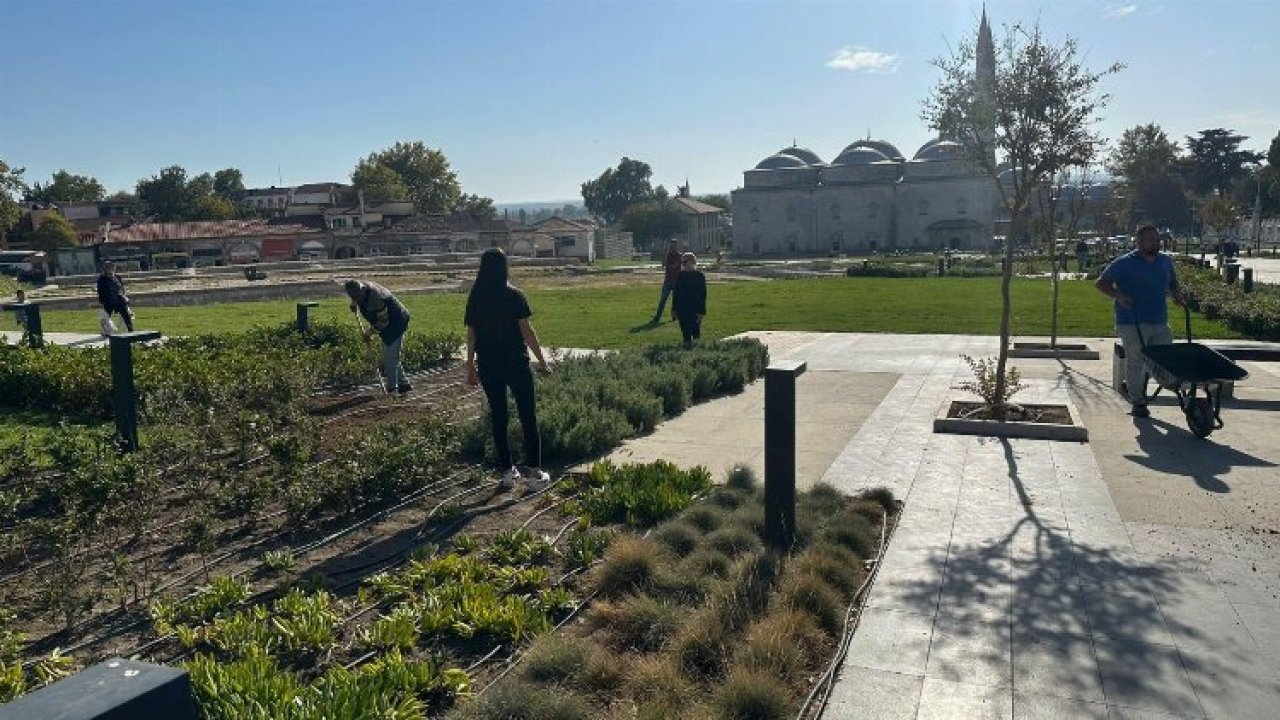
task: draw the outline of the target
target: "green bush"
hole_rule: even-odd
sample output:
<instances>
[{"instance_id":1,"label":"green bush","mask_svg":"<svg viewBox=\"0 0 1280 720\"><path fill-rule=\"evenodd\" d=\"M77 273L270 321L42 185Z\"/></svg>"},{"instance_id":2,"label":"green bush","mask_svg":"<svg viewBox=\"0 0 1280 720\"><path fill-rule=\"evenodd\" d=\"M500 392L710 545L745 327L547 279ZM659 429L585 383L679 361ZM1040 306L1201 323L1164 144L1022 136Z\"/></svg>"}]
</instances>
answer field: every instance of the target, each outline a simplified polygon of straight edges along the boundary
<instances>
[{"instance_id":1,"label":"green bush","mask_svg":"<svg viewBox=\"0 0 1280 720\"><path fill-rule=\"evenodd\" d=\"M589 487L574 504L573 510L588 523L599 525L621 522L640 527L649 527L689 506L696 496L711 489L711 479L708 471L700 467L685 471L665 461L658 461L648 464L627 464L617 467L607 460L592 466L589 478Z\"/></svg>"},{"instance_id":2,"label":"green bush","mask_svg":"<svg viewBox=\"0 0 1280 720\"><path fill-rule=\"evenodd\" d=\"M1195 268L1186 262L1178 268L1180 283L1190 308L1199 312L1209 319L1221 319L1226 326L1249 338L1264 341L1280 341L1280 287L1266 284L1255 284L1252 293L1245 294L1240 284L1227 284L1213 271ZM1179 318L1170 318L1176 334L1181 334L1182 327Z\"/></svg>"}]
</instances>

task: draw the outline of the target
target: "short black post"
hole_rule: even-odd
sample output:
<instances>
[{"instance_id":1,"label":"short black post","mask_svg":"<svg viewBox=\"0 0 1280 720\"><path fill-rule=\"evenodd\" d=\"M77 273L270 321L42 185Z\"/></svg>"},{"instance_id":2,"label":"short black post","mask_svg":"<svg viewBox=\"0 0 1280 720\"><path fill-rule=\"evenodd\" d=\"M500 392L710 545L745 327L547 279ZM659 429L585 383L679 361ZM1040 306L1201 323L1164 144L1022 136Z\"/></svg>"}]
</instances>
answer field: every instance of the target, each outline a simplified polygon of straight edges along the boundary
<instances>
[{"instance_id":1,"label":"short black post","mask_svg":"<svg viewBox=\"0 0 1280 720\"><path fill-rule=\"evenodd\" d=\"M1242 290L1246 293L1251 293L1253 289L1254 277L1254 269L1246 266L1243 270Z\"/></svg>"},{"instance_id":2,"label":"short black post","mask_svg":"<svg viewBox=\"0 0 1280 720\"><path fill-rule=\"evenodd\" d=\"M306 335L309 331L309 309L318 306L318 302L310 301L298 302L296 305L296 312L297 328L300 333Z\"/></svg>"},{"instance_id":3,"label":"short black post","mask_svg":"<svg viewBox=\"0 0 1280 720\"><path fill-rule=\"evenodd\" d=\"M785 551L793 547L795 536L795 458L796 436L795 380L808 368L804 360L771 364L765 371L765 540L772 548Z\"/></svg>"},{"instance_id":4,"label":"short black post","mask_svg":"<svg viewBox=\"0 0 1280 720\"><path fill-rule=\"evenodd\" d=\"M42 322L39 303L23 302L3 304L3 310L17 312L22 314L22 323L25 329L28 345L32 348L39 348L43 346L43 339Z\"/></svg>"},{"instance_id":5,"label":"short black post","mask_svg":"<svg viewBox=\"0 0 1280 720\"><path fill-rule=\"evenodd\" d=\"M137 398L133 370L133 361L131 348L134 343L155 340L161 337L160 331L137 331L124 333L114 334L109 337L113 386L113 410L119 440L124 451L131 452L139 447L137 428Z\"/></svg>"},{"instance_id":6,"label":"short black post","mask_svg":"<svg viewBox=\"0 0 1280 720\"><path fill-rule=\"evenodd\" d=\"M122 720L136 718L164 718L168 720L194 720L197 716L188 672L177 668L118 658L112 658L19 698L4 706L3 717L12 720L44 720L48 718L67 720Z\"/></svg>"},{"instance_id":7,"label":"short black post","mask_svg":"<svg viewBox=\"0 0 1280 720\"><path fill-rule=\"evenodd\" d=\"M938 268L938 276L942 277L946 275L946 262L945 258L939 257L937 262Z\"/></svg>"},{"instance_id":8,"label":"short black post","mask_svg":"<svg viewBox=\"0 0 1280 720\"><path fill-rule=\"evenodd\" d=\"M1238 263L1234 262L1228 262L1224 267L1224 276L1227 284L1234 284L1238 280L1240 267Z\"/></svg>"}]
</instances>

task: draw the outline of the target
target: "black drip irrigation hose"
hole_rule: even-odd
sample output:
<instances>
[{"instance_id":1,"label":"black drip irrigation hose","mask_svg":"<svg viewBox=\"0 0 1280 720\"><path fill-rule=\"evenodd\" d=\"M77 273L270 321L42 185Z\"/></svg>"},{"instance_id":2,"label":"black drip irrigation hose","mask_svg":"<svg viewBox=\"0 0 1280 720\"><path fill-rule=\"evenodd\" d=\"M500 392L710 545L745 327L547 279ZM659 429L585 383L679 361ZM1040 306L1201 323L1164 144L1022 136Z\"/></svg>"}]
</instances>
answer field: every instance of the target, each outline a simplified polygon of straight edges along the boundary
<instances>
[{"instance_id":1,"label":"black drip irrigation hose","mask_svg":"<svg viewBox=\"0 0 1280 720\"><path fill-rule=\"evenodd\" d=\"M828 666L809 693L796 716L797 720L820 717L822 712L826 709L836 677L847 655L853 636L861 617L861 599L879 572L885 549L888 520L888 513L882 510L881 538L876 558L870 561L871 570L852 598L846 610L841 637L836 652Z\"/></svg>"}]
</instances>

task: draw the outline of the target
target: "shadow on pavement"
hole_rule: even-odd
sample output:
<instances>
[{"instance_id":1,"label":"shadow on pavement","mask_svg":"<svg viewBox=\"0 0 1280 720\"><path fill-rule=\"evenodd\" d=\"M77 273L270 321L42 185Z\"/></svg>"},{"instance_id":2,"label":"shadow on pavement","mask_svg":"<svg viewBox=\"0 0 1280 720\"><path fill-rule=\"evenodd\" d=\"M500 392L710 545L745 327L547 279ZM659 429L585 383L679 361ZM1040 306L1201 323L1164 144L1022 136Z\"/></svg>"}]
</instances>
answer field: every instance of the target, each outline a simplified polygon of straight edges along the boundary
<instances>
[{"instance_id":1,"label":"shadow on pavement","mask_svg":"<svg viewBox=\"0 0 1280 720\"><path fill-rule=\"evenodd\" d=\"M1234 467L1275 467L1276 463L1217 443L1210 438L1200 439L1184 428L1155 418L1133 420L1138 433L1136 440L1145 455L1124 455L1127 460L1162 474L1192 478L1198 486L1211 492L1230 493L1230 486L1218 476L1228 474Z\"/></svg>"},{"instance_id":2,"label":"shadow on pavement","mask_svg":"<svg viewBox=\"0 0 1280 720\"><path fill-rule=\"evenodd\" d=\"M1214 677L1249 659L1239 645L1164 616L1155 597L1176 601L1190 596L1192 588L1185 586L1195 569L1187 560L1138 556L1128 543L1091 542L1089 527L1070 530L1066 516L1049 501L1056 491L1029 493L1019 473L1016 454L1008 441L1002 441L1011 485L1019 500L1012 518L998 526L1002 532L956 541L964 528L957 524L949 552L938 551L927 559L939 573L945 571L937 627L946 627L944 641L958 644L965 652L951 654L940 648L937 628L930 654L928 675L971 677L976 671L1013 672L1007 681L1024 688L1029 676L1043 692L1065 697L1088 698L1114 703L1174 714L1202 716L1187 676ZM935 582L923 580L910 586L908 595L914 604L929 605L939 592ZM1186 657L1171 642L1194 644L1209 651ZM1003 607L1001 598L1008 598L1009 625L993 618L992 608ZM1002 643L985 640L1004 626L1009 641Z\"/></svg>"}]
</instances>

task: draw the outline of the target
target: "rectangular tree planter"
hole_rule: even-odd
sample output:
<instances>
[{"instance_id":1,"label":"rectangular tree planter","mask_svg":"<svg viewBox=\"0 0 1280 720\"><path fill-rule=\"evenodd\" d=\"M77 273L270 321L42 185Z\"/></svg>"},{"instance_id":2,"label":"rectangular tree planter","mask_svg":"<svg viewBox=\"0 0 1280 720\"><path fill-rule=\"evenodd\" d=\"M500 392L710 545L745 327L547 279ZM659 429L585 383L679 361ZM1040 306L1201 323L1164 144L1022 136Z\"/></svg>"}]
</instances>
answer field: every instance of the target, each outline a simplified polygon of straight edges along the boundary
<instances>
[{"instance_id":1,"label":"rectangular tree planter","mask_svg":"<svg viewBox=\"0 0 1280 720\"><path fill-rule=\"evenodd\" d=\"M1088 345L1082 344L1058 343L1055 348L1048 343L1028 342L1015 342L1009 352L1009 357L1024 358L1041 358L1060 359L1093 360L1099 359L1100 355L1098 351L1090 349Z\"/></svg>"},{"instance_id":2,"label":"rectangular tree planter","mask_svg":"<svg viewBox=\"0 0 1280 720\"><path fill-rule=\"evenodd\" d=\"M1016 421L1003 421L953 418L949 417L953 404L974 402L970 400L946 399L933 422L933 432L1047 440L1088 442L1088 432L1071 402L1047 404L1022 404L1028 408L1044 408L1051 407L1064 408L1071 419L1071 424Z\"/></svg>"}]
</instances>

